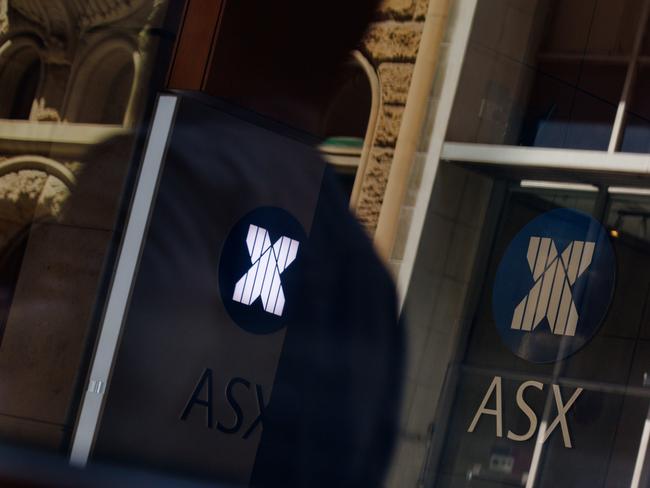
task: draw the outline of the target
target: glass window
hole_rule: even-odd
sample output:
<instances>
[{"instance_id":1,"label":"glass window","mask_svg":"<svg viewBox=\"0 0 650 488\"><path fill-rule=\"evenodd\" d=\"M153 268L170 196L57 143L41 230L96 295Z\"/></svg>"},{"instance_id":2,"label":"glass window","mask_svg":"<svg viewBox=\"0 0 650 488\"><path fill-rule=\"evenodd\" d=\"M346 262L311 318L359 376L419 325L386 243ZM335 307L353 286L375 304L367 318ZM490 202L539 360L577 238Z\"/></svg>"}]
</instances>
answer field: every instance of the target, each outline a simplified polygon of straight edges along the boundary
<instances>
[{"instance_id":1,"label":"glass window","mask_svg":"<svg viewBox=\"0 0 650 488\"><path fill-rule=\"evenodd\" d=\"M160 86L160 66L166 66L173 23L167 17L167 2L72 2L63 9L61 2L0 2L3 23L0 32L0 341L0 442L28 446L64 454L68 453L94 341L98 316L102 309L107 271L112 268L112 252L119 239L123 197L133 161L138 161L136 134L147 131L143 126L154 100L153 86Z\"/></svg>"},{"instance_id":2,"label":"glass window","mask_svg":"<svg viewBox=\"0 0 650 488\"><path fill-rule=\"evenodd\" d=\"M650 198L646 190L611 186L601 187L562 182L524 181L508 182L497 179L482 225L482 239L465 232L464 239L477 242L462 249L461 260L456 259L454 234L470 226L460 213L445 219L432 203L407 304L414 328L425 328L429 335L418 359L421 371L412 378L417 383L436 374L434 365L448 359L426 472L426 486L524 486L549 487L600 486L646 486L630 484L641 458L641 468L648 445L643 441L650 404L647 378L650 371L649 329L650 263ZM608 268L596 254L588 254L586 243L576 255L577 244L545 220L554 213L592 220L595 248L611 246L612 266ZM517 343L499 325L502 296L498 285L503 278L509 283L525 280L523 299L532 304L520 318ZM598 288L598 279L613 283L613 295L601 295L608 305L593 334L567 354L574 338L585 332L597 303L580 301ZM577 329L570 338L564 340L551 323L558 323L565 307L564 321L569 326L575 304ZM463 175L465 185L479 177L466 170L449 168L441 175L449 184ZM557 262L567 269L565 288L572 291L554 301L555 283L559 283ZM534 356L555 340L560 344L557 357ZM451 243L451 247L426 244L430 232ZM581 275L592 265L600 276L581 283ZM463 259L475 265L466 282L458 271L466 266ZM516 318L516 299L507 311L508 329ZM451 239L440 237L445 220L451 224ZM542 219L521 247L521 235ZM458 336L444 330L458 322L460 329ZM512 267L506 266L514 251L518 257ZM536 277L534 269L542 260L546 263ZM455 342L458 346L456 353L444 352ZM447 262L437 266L429 264L441 258ZM417 338L412 338L413 350L418 351ZM416 394L411 401L425 405ZM419 414L411 412L409 426L413 421ZM539 280L539 293L535 295L535 280ZM458 313L449 312L454 305L460 307ZM573 258L575 276L570 275Z\"/></svg>"},{"instance_id":3,"label":"glass window","mask_svg":"<svg viewBox=\"0 0 650 488\"><path fill-rule=\"evenodd\" d=\"M607 1L587 0L545 1L529 0L519 2L479 2L448 133L448 140L455 142L471 142L576 149L648 152L647 109L648 97L645 90L648 18L643 0Z\"/></svg>"}]
</instances>

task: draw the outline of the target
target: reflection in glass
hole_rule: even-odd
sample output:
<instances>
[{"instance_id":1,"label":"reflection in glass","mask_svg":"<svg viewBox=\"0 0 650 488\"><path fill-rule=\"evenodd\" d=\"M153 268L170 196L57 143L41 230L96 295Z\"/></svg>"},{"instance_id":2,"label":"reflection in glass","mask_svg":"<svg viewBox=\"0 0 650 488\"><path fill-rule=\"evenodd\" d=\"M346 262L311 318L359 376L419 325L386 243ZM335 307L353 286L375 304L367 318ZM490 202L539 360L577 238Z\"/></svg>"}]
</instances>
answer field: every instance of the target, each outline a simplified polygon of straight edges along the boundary
<instances>
[{"instance_id":1,"label":"reflection in glass","mask_svg":"<svg viewBox=\"0 0 650 488\"><path fill-rule=\"evenodd\" d=\"M650 214L650 196L611 194L604 210L597 203L606 193L511 188L508 192L492 246L484 280L476 284L480 292L477 309L471 321L466 346L459 350L459 362L449 365L454 371L447 378L458 378L445 386L452 396L441 455L435 470L435 486L449 487L472 486L525 486L535 470L535 487L630 486L639 459L646 449L640 443L650 404L650 396L644 381L650 371L650 238L646 223ZM491 291L496 269L506 248L521 228L537 216L557 207L576 208L592 214L604 223L615 251L617 268L616 287L609 311L595 337L580 351L560 362L548 364L534 364L516 357L501 341L492 318ZM540 426L551 427L558 414L557 395L566 404L577 393L575 402L566 413L566 428L573 447L569 449L558 425L543 444L538 444ZM476 423L471 422L486 399L485 408L500 411L501 433L494 414L483 414ZM524 387L524 398L529 411L517 403L517 395L525 381L536 381L535 386ZM535 426L535 435L524 436Z\"/></svg>"},{"instance_id":2,"label":"reflection in glass","mask_svg":"<svg viewBox=\"0 0 650 488\"><path fill-rule=\"evenodd\" d=\"M159 43L158 37L167 9L167 1L38 2L22 1L0 2L3 16L0 32L0 342L0 443L11 443L66 453L74 426L89 353L94 342L96 306L101 306L103 273L116 230L116 221L134 144L133 132L153 95L147 89ZM105 142L119 136L119 147Z\"/></svg>"}]
</instances>

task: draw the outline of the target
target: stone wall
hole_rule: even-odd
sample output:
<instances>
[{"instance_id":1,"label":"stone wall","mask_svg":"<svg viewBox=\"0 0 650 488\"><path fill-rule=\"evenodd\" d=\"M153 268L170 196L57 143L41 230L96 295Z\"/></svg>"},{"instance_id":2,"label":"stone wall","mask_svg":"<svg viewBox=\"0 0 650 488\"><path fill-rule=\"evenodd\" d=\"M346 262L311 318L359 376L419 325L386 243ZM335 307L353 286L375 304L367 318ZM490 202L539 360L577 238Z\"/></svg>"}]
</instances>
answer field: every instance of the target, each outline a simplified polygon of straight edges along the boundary
<instances>
[{"instance_id":1,"label":"stone wall","mask_svg":"<svg viewBox=\"0 0 650 488\"><path fill-rule=\"evenodd\" d=\"M0 35L5 33L8 28L7 7L8 9L7 0L0 0Z\"/></svg>"},{"instance_id":2,"label":"stone wall","mask_svg":"<svg viewBox=\"0 0 650 488\"><path fill-rule=\"evenodd\" d=\"M377 15L376 21L372 23L362 43L362 51L374 66L380 79L382 104L372 148L365 173L362 177L361 193L356 204L357 216L366 226L370 233L374 233L380 212L395 147L401 124L414 66L419 47L428 0L384 0Z\"/></svg>"}]
</instances>

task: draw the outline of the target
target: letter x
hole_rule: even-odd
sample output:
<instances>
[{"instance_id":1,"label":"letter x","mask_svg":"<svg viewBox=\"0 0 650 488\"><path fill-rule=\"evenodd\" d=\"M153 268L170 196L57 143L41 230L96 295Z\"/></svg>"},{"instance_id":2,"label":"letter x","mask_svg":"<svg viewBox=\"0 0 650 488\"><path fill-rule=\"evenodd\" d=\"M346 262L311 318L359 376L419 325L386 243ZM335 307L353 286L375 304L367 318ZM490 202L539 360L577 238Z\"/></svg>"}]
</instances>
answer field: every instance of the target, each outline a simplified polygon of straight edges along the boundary
<instances>
[{"instance_id":1,"label":"letter x","mask_svg":"<svg viewBox=\"0 0 650 488\"><path fill-rule=\"evenodd\" d=\"M587 269L592 261L595 246L595 242L575 241L571 242L559 256L555 244L551 238L530 237L527 259L534 280L534 284L530 291L520 302L514 310L511 326L512 329L528 331L534 330L546 316L553 333L559 335L574 336L579 316L573 299L572 288L576 281Z\"/></svg>"},{"instance_id":2,"label":"letter x","mask_svg":"<svg viewBox=\"0 0 650 488\"><path fill-rule=\"evenodd\" d=\"M233 295L233 300L246 305L250 305L260 297L266 312L282 316L285 303L285 299L280 276L284 271L296 258L299 246L299 242L284 236L271 245L271 241L267 230L250 224L246 242L252 265L236 284Z\"/></svg>"},{"instance_id":3,"label":"letter x","mask_svg":"<svg viewBox=\"0 0 650 488\"><path fill-rule=\"evenodd\" d=\"M560 388L558 385L553 384L552 387L558 414L557 416L547 429L544 428L545 422L542 426L542 443L546 441L557 426L560 425L564 444L566 448L571 448L572 446L566 415L569 410L583 391L583 388L577 388L566 404L563 404Z\"/></svg>"}]
</instances>

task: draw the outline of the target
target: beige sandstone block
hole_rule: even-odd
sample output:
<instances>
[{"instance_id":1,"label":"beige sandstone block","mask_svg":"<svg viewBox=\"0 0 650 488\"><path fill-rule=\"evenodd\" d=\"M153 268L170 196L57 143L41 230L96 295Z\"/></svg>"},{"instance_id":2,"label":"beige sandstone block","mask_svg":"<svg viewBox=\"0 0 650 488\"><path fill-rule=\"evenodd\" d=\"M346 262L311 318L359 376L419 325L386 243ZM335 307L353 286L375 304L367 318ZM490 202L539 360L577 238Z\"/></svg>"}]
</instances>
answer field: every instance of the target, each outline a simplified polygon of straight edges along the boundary
<instances>
[{"instance_id":1,"label":"beige sandstone block","mask_svg":"<svg viewBox=\"0 0 650 488\"><path fill-rule=\"evenodd\" d=\"M431 15L444 17L447 16L450 8L451 0L415 0L414 15L414 20L423 20L429 11Z\"/></svg>"},{"instance_id":2,"label":"beige sandstone block","mask_svg":"<svg viewBox=\"0 0 650 488\"><path fill-rule=\"evenodd\" d=\"M38 200L35 212L35 219L51 217L58 218L61 216L64 205L70 195L70 191L66 185L60 180L53 176L48 176Z\"/></svg>"},{"instance_id":3,"label":"beige sandstone block","mask_svg":"<svg viewBox=\"0 0 650 488\"><path fill-rule=\"evenodd\" d=\"M41 171L31 170L21 170L21 171L10 173L0 177L0 219L26 224L33 219L39 196L40 196L47 178L47 174Z\"/></svg>"},{"instance_id":4,"label":"beige sandstone block","mask_svg":"<svg viewBox=\"0 0 650 488\"><path fill-rule=\"evenodd\" d=\"M386 147L386 146L393 147L395 146L399 132L404 110L404 106L384 105L381 113L374 144L377 146Z\"/></svg>"},{"instance_id":5,"label":"beige sandstone block","mask_svg":"<svg viewBox=\"0 0 650 488\"><path fill-rule=\"evenodd\" d=\"M375 62L388 61L414 61L417 55L423 26L422 22L408 22L386 21L372 24L363 41L365 49Z\"/></svg>"},{"instance_id":6,"label":"beige sandstone block","mask_svg":"<svg viewBox=\"0 0 650 488\"><path fill-rule=\"evenodd\" d=\"M366 227L371 234L374 233L377 223L393 157L393 150L388 148L375 148L371 153L366 173L363 180L360 196L356 211L357 217Z\"/></svg>"},{"instance_id":7,"label":"beige sandstone block","mask_svg":"<svg viewBox=\"0 0 650 488\"><path fill-rule=\"evenodd\" d=\"M406 103L409 89L413 72L413 64L409 63L384 63L379 66L378 73L381 82L382 90L382 99L384 103L405 105Z\"/></svg>"},{"instance_id":8,"label":"beige sandstone block","mask_svg":"<svg viewBox=\"0 0 650 488\"><path fill-rule=\"evenodd\" d=\"M421 20L425 18L430 2L434 2L437 4L441 4L446 3L446 0L415 0L414 17L415 20Z\"/></svg>"},{"instance_id":9,"label":"beige sandstone block","mask_svg":"<svg viewBox=\"0 0 650 488\"><path fill-rule=\"evenodd\" d=\"M379 15L394 18L411 18L415 7L415 0L383 0L378 10Z\"/></svg>"},{"instance_id":10,"label":"beige sandstone block","mask_svg":"<svg viewBox=\"0 0 650 488\"><path fill-rule=\"evenodd\" d=\"M8 19L7 13L8 5L7 0L0 0L0 34L3 34L8 31L9 24Z\"/></svg>"}]
</instances>

